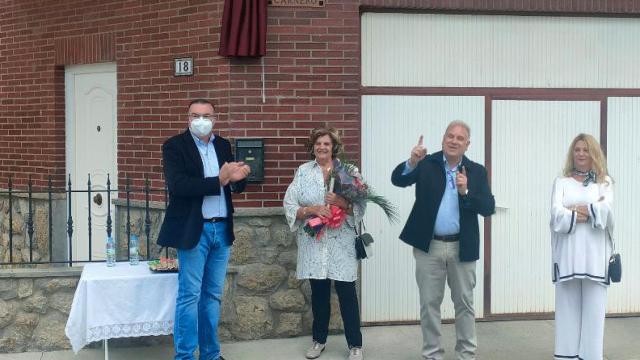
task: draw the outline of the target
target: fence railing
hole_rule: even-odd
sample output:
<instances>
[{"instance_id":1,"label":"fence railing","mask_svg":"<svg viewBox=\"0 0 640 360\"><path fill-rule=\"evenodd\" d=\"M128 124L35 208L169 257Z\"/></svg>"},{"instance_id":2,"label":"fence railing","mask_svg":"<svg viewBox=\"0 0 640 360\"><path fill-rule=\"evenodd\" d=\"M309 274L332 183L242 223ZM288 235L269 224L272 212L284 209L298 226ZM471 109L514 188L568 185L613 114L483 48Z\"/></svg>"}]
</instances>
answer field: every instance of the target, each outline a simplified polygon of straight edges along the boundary
<instances>
[{"instance_id":1,"label":"fence railing","mask_svg":"<svg viewBox=\"0 0 640 360\"><path fill-rule=\"evenodd\" d=\"M85 189L74 189L70 175L65 188L54 188L50 176L46 188L34 189L31 177L28 178L27 188L22 190L14 189L12 178L9 178L6 190L0 190L0 198L8 203L8 210L4 211L9 220L3 222L2 232L8 236L8 245L0 244L0 265L68 264L70 266L77 263L96 262L105 262L104 258L97 260L93 258L94 236L92 225L92 204L101 205L103 195L106 196L106 223L103 236L112 237L114 221L112 211L112 200L117 199L125 203L126 219L124 223L126 242L126 258L118 257L118 261L128 261L130 252L132 201L144 201L143 227L146 240L146 254L139 254L147 259L151 259L151 232L150 205L151 193L164 193L164 208L166 209L168 196L166 187L161 189L150 187L149 179L145 177L143 187L132 187L130 178L126 178L124 187L118 188L111 188L112 184L109 175L107 175L106 188L102 187L98 188L93 187L89 173ZM73 238L76 225L82 219L74 219L74 202L77 196L86 196L87 204L87 226L88 256L82 259L74 259ZM34 206L35 202L34 195L40 199L40 203L46 202L48 220L47 225L47 237L48 255L45 260L41 258L34 261ZM14 221L16 202L26 198L27 206L27 213L23 215L24 219L23 225L27 229L19 229L22 235L25 231L28 239L28 260L23 251L21 259L14 259L14 241L16 234ZM66 240L64 244L57 244L66 247L66 253L62 260L54 255L54 204L56 202L66 201L66 216L64 224L58 224L66 227ZM169 249L164 249L166 257ZM114 238L119 245L121 240Z\"/></svg>"}]
</instances>

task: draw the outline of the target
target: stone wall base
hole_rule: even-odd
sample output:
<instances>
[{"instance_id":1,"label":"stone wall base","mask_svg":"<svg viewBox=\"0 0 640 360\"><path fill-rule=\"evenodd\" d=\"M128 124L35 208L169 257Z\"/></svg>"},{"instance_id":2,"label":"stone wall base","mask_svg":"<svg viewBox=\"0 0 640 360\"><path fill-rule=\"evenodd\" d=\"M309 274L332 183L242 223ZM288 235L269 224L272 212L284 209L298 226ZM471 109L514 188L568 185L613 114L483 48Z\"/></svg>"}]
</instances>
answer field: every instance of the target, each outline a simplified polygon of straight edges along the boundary
<instances>
[{"instance_id":1,"label":"stone wall base","mask_svg":"<svg viewBox=\"0 0 640 360\"><path fill-rule=\"evenodd\" d=\"M240 209L235 220L236 240L233 247L227 274L219 331L220 340L227 342L266 338L291 337L311 334L312 322L310 282L298 280L295 275L297 250L296 240L286 224L281 209L262 209L244 210ZM81 274L81 267L51 267L47 269L7 269L0 272L0 352L47 351L69 349L70 344L64 332L75 290ZM173 343L172 336L116 339L109 341L114 346L141 346ZM342 332L342 326L337 297L334 292L331 299L332 313L329 330L333 333ZM101 343L93 343L89 347L100 347ZM154 219L161 222L161 216Z\"/></svg>"}]
</instances>

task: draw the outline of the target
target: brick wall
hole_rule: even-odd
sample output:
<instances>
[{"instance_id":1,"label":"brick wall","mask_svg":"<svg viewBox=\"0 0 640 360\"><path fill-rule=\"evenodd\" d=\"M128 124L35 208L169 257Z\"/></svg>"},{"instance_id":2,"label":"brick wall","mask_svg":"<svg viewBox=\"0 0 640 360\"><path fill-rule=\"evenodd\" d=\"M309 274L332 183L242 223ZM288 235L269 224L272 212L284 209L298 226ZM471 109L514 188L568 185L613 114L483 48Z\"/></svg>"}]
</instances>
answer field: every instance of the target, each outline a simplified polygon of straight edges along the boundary
<instances>
[{"instance_id":1,"label":"brick wall","mask_svg":"<svg viewBox=\"0 0 640 360\"><path fill-rule=\"evenodd\" d=\"M350 158L359 159L359 5L353 1L329 1L325 7L316 9L269 7L267 55L264 60L266 102L262 103L261 88L261 60L232 60L230 69L229 114L231 133L233 137L265 137L267 157L264 184L250 186L242 202L248 206L281 206L284 192L292 177L294 169L303 162L311 159L304 146L310 130L321 125L328 124L340 129Z\"/></svg>"},{"instance_id":2,"label":"brick wall","mask_svg":"<svg viewBox=\"0 0 640 360\"><path fill-rule=\"evenodd\" d=\"M165 139L186 127L185 110L190 98L207 97L216 103L221 116L216 126L224 137L264 137L266 146L265 183L249 186L247 193L237 198L237 205L251 207L280 206L284 191L298 165L309 158L302 145L310 129L326 123L341 129L349 156L359 160L360 86L359 22L361 10L384 10L413 11L636 16L640 15L640 0L570 0L560 1L514 0L328 0L324 8L269 8L267 55L264 59L265 102L262 101L262 59L226 59L217 55L223 0L141 1L71 1L0 0L0 188L5 188L8 177L13 176L15 184L24 186L30 174L38 185L45 185L49 175L57 186L63 186L65 173L64 65L114 61L118 64L118 163L120 184L126 176L136 179L133 185L140 185L143 177L150 176L153 187L163 187L160 146ZM173 77L172 59L183 56L193 56L197 71L193 77Z\"/></svg>"},{"instance_id":3,"label":"brick wall","mask_svg":"<svg viewBox=\"0 0 640 360\"><path fill-rule=\"evenodd\" d=\"M12 176L16 186L24 185L30 174L37 186L44 186L48 176L52 176L56 187L64 184L65 164L64 65L116 62L118 70L118 166L120 179L126 176L136 179L151 178L153 187L162 187L160 146L165 139L186 127L185 115L189 99L197 97L211 98L225 112L228 95L228 61L217 56L222 1L193 0L183 1L21 1L4 1L0 2L0 133L0 187L6 187L7 177ZM198 67L194 77L173 77L173 58L190 55ZM224 120L221 125L227 127Z\"/></svg>"}]
</instances>

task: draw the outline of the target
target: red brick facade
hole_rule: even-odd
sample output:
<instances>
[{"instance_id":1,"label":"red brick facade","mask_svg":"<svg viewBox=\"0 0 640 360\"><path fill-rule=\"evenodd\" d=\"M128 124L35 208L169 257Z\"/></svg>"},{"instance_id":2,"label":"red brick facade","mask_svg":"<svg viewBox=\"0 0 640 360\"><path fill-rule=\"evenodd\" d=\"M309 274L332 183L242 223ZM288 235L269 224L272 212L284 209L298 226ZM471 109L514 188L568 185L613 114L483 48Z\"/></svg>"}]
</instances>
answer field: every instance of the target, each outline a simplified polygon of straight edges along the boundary
<instances>
[{"instance_id":1,"label":"red brick facade","mask_svg":"<svg viewBox=\"0 0 640 360\"><path fill-rule=\"evenodd\" d=\"M127 176L139 180L148 175L154 187L162 187L161 143L186 127L185 111L190 98L207 97L217 104L220 119L216 125L222 135L230 138L259 137L266 139L265 183L250 186L236 201L240 206L261 207L280 206L284 191L298 165L309 158L302 146L310 129L327 123L342 130L349 156L358 160L360 137L360 15L362 11L405 11L626 16L639 16L640 1L622 0L573 0L555 1L525 0L327 0L324 8L295 8L269 7L267 55L264 60L266 102L262 102L261 59L227 59L217 55L223 0L141 1L66 1L0 0L0 188L5 188L10 175L19 187L31 175L38 186L44 186L49 175L59 187L65 180L64 65L116 62L118 71L118 166L120 182ZM173 77L173 58L194 57L195 75L190 77Z\"/></svg>"}]
</instances>

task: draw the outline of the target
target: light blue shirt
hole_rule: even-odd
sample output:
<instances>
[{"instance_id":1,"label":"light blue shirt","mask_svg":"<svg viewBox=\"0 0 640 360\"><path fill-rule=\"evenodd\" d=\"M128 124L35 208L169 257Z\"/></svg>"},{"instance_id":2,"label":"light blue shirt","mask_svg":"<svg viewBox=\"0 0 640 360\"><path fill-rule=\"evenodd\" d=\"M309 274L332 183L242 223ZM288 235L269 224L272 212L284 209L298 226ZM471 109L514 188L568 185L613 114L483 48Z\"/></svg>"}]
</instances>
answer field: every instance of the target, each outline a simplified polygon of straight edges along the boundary
<instances>
[{"instance_id":1,"label":"light blue shirt","mask_svg":"<svg viewBox=\"0 0 640 360\"><path fill-rule=\"evenodd\" d=\"M215 177L219 175L219 165L216 152L213 143L215 136L213 133L206 144L193 134L191 134L198 150L203 163L204 177ZM223 186L221 184L220 189L220 195L210 196L204 196L202 207L202 214L203 218L223 217L227 217L227 209Z\"/></svg>"},{"instance_id":2,"label":"light blue shirt","mask_svg":"<svg viewBox=\"0 0 640 360\"><path fill-rule=\"evenodd\" d=\"M452 168L448 168L448 164L443 154L443 170L445 173L445 187L443 195L436 218L434 229L434 235L451 235L458 234L460 230L460 215L458 201L458 193L456 183L456 175L461 162L456 165ZM413 171L416 168L411 168L407 160L403 173L405 175Z\"/></svg>"}]
</instances>

